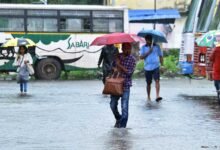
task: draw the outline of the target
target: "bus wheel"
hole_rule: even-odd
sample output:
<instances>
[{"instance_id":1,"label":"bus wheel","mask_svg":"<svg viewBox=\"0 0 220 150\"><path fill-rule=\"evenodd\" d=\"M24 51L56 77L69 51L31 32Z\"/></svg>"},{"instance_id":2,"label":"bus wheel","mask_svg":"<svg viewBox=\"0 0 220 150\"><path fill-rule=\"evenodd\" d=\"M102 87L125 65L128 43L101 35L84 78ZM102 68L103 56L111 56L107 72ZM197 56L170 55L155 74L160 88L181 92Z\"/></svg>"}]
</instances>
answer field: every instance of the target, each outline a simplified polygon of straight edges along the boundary
<instances>
[{"instance_id":1,"label":"bus wheel","mask_svg":"<svg viewBox=\"0 0 220 150\"><path fill-rule=\"evenodd\" d=\"M54 80L59 78L61 73L61 66L60 62L53 58L45 58L47 59L43 59L39 61L36 67L36 75L39 79L50 80Z\"/></svg>"}]
</instances>

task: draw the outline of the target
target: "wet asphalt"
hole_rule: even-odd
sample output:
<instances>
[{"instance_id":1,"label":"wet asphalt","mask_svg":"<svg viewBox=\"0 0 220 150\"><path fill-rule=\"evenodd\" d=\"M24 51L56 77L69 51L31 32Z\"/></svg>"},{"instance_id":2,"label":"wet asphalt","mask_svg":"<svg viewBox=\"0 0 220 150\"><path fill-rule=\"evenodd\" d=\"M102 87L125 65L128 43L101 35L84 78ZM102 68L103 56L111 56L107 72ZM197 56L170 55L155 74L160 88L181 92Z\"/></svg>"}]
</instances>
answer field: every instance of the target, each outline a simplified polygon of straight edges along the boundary
<instances>
[{"instance_id":1,"label":"wet asphalt","mask_svg":"<svg viewBox=\"0 0 220 150\"><path fill-rule=\"evenodd\" d=\"M100 80L86 81L31 81L29 84L29 90L27 96L19 96L19 85L14 81L0 81L0 150L181 150L220 149L220 106L217 102L215 90L213 82L205 80L169 79L161 79L161 95L163 99L159 104L153 100L150 104L146 102L145 79L135 79L131 90L129 110L129 119L126 129L118 129L113 127L115 122L109 106L110 98L101 94L103 86ZM153 83L152 92L152 98L155 99L155 90Z\"/></svg>"}]
</instances>

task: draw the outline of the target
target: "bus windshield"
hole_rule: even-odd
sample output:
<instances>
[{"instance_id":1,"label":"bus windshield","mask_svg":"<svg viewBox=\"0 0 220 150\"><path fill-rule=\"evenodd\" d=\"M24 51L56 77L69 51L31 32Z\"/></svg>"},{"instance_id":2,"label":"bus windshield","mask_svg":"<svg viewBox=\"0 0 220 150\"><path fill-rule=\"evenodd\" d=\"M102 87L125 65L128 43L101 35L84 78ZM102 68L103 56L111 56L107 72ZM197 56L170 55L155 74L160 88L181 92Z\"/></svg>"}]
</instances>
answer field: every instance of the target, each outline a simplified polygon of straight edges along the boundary
<instances>
[{"instance_id":1,"label":"bus windshield","mask_svg":"<svg viewBox=\"0 0 220 150\"><path fill-rule=\"evenodd\" d=\"M184 28L183 33L190 33L195 32L192 30L196 29L195 33L196 32L207 32L209 28L211 20L212 20L212 16L213 16L216 5L216 0L208 1L202 0L192 0L189 11L188 17L185 24ZM197 20L197 16L198 18L198 23ZM195 29L195 25L197 25L196 27ZM201 2L201 6L200 4Z\"/></svg>"},{"instance_id":2,"label":"bus windshield","mask_svg":"<svg viewBox=\"0 0 220 150\"><path fill-rule=\"evenodd\" d=\"M216 4L216 0L211 0L213 1L203 1L201 7L201 9L200 9L198 17L199 17L197 28L196 32L203 32L203 33L208 31L210 25L211 19L212 21L212 16L213 16Z\"/></svg>"},{"instance_id":3,"label":"bus windshield","mask_svg":"<svg viewBox=\"0 0 220 150\"><path fill-rule=\"evenodd\" d=\"M184 28L183 33L193 32L194 27L193 24L194 26L196 16L197 10L199 6L200 1L198 0L192 0L189 10L189 12Z\"/></svg>"}]
</instances>

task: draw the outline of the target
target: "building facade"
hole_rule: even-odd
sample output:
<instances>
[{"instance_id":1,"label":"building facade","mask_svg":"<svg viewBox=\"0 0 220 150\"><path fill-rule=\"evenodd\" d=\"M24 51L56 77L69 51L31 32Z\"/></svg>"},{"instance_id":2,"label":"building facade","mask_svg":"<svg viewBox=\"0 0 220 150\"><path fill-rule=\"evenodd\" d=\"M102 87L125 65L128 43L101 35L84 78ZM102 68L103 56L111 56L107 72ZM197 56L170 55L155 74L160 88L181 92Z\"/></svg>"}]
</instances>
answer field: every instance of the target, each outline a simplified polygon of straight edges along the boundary
<instances>
[{"instance_id":1,"label":"building facade","mask_svg":"<svg viewBox=\"0 0 220 150\"><path fill-rule=\"evenodd\" d=\"M156 3L156 5L157 9L168 8L177 8L182 11L187 10L187 6L190 4L191 0L108 0L105 2L109 5L115 5L126 6L131 9L154 9Z\"/></svg>"},{"instance_id":2,"label":"building facade","mask_svg":"<svg viewBox=\"0 0 220 150\"><path fill-rule=\"evenodd\" d=\"M166 36L168 41L169 42L162 45L163 48L166 49L180 48L181 46L182 34L184 25L186 20L188 8L191 2L191 0L108 0L105 2L109 5L123 6L127 6L130 9L170 9L174 8L179 10L181 17L180 19L176 19L175 23L173 24L158 24L156 25L156 29L162 31ZM145 29L153 29L153 24L145 23L130 23L130 33L138 33L140 30Z\"/></svg>"}]
</instances>

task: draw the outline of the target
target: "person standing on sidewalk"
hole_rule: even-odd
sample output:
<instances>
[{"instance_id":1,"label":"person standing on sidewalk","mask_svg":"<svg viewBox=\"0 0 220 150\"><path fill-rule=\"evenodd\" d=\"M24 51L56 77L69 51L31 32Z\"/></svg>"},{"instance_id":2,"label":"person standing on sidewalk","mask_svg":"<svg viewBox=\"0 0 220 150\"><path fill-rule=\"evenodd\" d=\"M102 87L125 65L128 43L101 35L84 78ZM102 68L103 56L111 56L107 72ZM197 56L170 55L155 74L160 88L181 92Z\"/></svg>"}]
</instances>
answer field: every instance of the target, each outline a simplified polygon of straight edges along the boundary
<instances>
[{"instance_id":1,"label":"person standing on sidewalk","mask_svg":"<svg viewBox=\"0 0 220 150\"><path fill-rule=\"evenodd\" d=\"M117 96L111 95L111 99L110 106L116 120L115 126L113 127L120 128L126 128L128 119L129 98L130 94L130 88L132 85L132 75L134 71L136 65L136 61L134 57L134 56L131 55L131 44L129 43L123 43L122 46L122 53L118 55L115 66L114 70L116 71L116 70L120 72L121 76L125 79L123 86L123 92L122 96ZM121 97L121 109L122 113L120 114L118 110L118 102Z\"/></svg>"},{"instance_id":2,"label":"person standing on sidewalk","mask_svg":"<svg viewBox=\"0 0 220 150\"><path fill-rule=\"evenodd\" d=\"M163 54L161 50L159 45L153 43L151 35L147 35L145 38L146 42L146 45L142 46L141 50L140 51L140 58L144 60L144 64L145 76L147 84L146 91L147 89L147 100L150 101L151 101L151 94L150 96L151 91L151 87L152 79L156 80L155 81L156 89L156 101L158 102L163 99L162 98L159 94L160 90L160 64L163 65Z\"/></svg>"},{"instance_id":3,"label":"person standing on sidewalk","mask_svg":"<svg viewBox=\"0 0 220 150\"><path fill-rule=\"evenodd\" d=\"M29 73L27 69L27 64L30 63L28 64L33 64L33 60L31 56L28 52L28 48L27 50L26 46L19 46L19 50L18 53L15 58L13 65L14 66L18 67L17 70L17 81L20 85L20 89L21 95L26 95L27 93L27 83L29 79Z\"/></svg>"},{"instance_id":4,"label":"person standing on sidewalk","mask_svg":"<svg viewBox=\"0 0 220 150\"><path fill-rule=\"evenodd\" d=\"M105 83L105 78L111 73L112 69L112 65L115 59L119 52L117 48L112 44L113 45L107 45L103 47L98 61L98 67L99 69L102 62L103 79L102 80L104 85Z\"/></svg>"},{"instance_id":5,"label":"person standing on sidewalk","mask_svg":"<svg viewBox=\"0 0 220 150\"><path fill-rule=\"evenodd\" d=\"M220 47L216 47L213 51L210 57L210 61L212 62L213 66L213 76L212 76L213 78L215 87L217 91L219 105L220 103Z\"/></svg>"}]
</instances>

